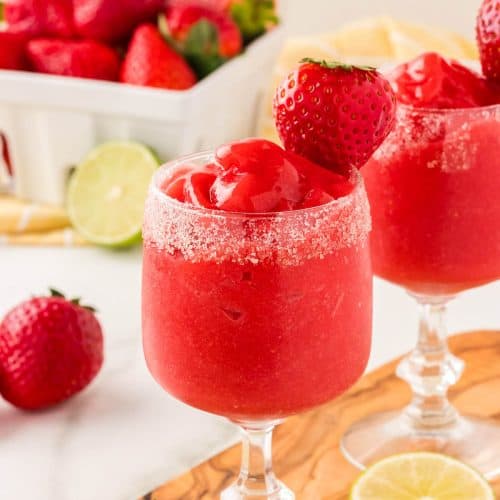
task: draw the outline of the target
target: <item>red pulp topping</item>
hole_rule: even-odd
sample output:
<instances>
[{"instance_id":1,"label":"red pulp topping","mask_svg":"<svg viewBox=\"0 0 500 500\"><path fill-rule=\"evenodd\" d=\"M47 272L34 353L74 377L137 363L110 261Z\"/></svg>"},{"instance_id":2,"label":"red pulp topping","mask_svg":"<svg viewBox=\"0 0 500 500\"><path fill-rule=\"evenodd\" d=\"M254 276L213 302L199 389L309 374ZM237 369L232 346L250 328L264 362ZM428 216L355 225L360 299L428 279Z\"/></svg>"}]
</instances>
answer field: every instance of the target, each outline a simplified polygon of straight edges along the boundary
<instances>
[{"instance_id":1,"label":"red pulp topping","mask_svg":"<svg viewBox=\"0 0 500 500\"><path fill-rule=\"evenodd\" d=\"M195 206L237 212L263 213L301 209L321 205L349 194L354 188L353 184L344 176L325 169L297 155L286 151L272 142L261 139L247 139L219 147L216 151L214 161L202 166L183 164L175 167L162 186L163 192L173 198Z\"/></svg>"},{"instance_id":2,"label":"red pulp topping","mask_svg":"<svg viewBox=\"0 0 500 500\"><path fill-rule=\"evenodd\" d=\"M399 102L421 108L453 109L485 106L500 103L500 88L482 76L453 60L446 59L436 53L425 53L413 60L399 66L387 76L397 95Z\"/></svg>"}]
</instances>

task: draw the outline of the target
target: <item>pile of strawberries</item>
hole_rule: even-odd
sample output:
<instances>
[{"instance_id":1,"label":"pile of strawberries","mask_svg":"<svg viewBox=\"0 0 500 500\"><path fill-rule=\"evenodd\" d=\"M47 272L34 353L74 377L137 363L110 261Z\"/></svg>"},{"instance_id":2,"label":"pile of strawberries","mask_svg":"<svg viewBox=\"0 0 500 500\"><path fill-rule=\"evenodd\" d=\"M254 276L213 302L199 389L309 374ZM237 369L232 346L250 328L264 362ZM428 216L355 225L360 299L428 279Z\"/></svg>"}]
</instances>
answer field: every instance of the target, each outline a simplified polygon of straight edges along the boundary
<instances>
[{"instance_id":1,"label":"pile of strawberries","mask_svg":"<svg viewBox=\"0 0 500 500\"><path fill-rule=\"evenodd\" d=\"M4 5L4 13L7 29L0 32L0 69L31 71L56 75L114 81L144 86L180 90L189 88L229 59L241 53L245 46L277 23L274 0L12 0Z\"/></svg>"}]
</instances>

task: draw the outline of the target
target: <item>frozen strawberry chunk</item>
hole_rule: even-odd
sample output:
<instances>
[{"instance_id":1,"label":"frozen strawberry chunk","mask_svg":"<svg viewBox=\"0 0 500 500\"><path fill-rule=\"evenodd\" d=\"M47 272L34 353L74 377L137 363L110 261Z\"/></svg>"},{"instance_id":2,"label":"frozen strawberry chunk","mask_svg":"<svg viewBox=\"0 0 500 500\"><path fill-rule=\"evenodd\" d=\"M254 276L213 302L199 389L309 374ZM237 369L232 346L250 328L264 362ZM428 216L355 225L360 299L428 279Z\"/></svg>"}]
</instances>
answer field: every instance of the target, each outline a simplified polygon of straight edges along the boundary
<instances>
[{"instance_id":1,"label":"frozen strawberry chunk","mask_svg":"<svg viewBox=\"0 0 500 500\"><path fill-rule=\"evenodd\" d=\"M268 141L261 139L247 139L219 147L215 153L215 162L204 166L184 165L178 166L169 176L161 188L166 194L176 199L199 207L212 208L234 212L263 213L288 211L321 205L348 194L353 190L353 185L345 176L327 170Z\"/></svg>"},{"instance_id":2,"label":"frozen strawberry chunk","mask_svg":"<svg viewBox=\"0 0 500 500\"><path fill-rule=\"evenodd\" d=\"M388 76L400 102L416 107L446 109L475 107L489 105L500 101L500 93L485 78L457 62L453 60L446 59L436 53L426 53L413 60L399 66L392 71Z\"/></svg>"}]
</instances>

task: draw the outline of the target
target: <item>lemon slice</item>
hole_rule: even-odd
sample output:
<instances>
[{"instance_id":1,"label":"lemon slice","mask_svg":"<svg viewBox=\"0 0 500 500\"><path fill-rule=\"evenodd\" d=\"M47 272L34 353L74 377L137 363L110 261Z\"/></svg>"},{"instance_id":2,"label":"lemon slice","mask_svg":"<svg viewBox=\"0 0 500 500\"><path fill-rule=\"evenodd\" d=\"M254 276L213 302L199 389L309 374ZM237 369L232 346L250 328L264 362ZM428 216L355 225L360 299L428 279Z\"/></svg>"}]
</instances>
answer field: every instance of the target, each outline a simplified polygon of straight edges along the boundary
<instances>
[{"instance_id":1,"label":"lemon slice","mask_svg":"<svg viewBox=\"0 0 500 500\"><path fill-rule=\"evenodd\" d=\"M442 454L422 452L415 452L391 456L374 464L367 469L353 485L350 496L350 500L495 500L495 494L486 480L476 471L464 463Z\"/></svg>"},{"instance_id":2,"label":"lemon slice","mask_svg":"<svg viewBox=\"0 0 500 500\"><path fill-rule=\"evenodd\" d=\"M67 197L67 208L69 217L73 225L84 238L95 244L119 248L129 246L140 241L145 198L152 175L159 165L159 161L152 151L145 146L134 142L108 142L94 149L75 171L70 180Z\"/></svg>"}]
</instances>

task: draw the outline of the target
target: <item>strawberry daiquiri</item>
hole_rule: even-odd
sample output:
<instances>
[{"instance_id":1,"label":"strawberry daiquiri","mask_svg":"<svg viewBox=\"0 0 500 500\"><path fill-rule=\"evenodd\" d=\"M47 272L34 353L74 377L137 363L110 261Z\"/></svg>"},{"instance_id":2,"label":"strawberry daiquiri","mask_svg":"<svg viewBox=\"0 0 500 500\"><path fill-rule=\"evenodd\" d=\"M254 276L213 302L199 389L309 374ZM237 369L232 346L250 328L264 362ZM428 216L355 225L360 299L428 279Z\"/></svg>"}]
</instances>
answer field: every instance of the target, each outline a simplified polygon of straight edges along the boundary
<instances>
[{"instance_id":1,"label":"strawberry daiquiri","mask_svg":"<svg viewBox=\"0 0 500 500\"><path fill-rule=\"evenodd\" d=\"M272 428L282 418L327 402L349 388L362 374L369 356L371 336L371 306L372 280L368 240L370 225L369 207L360 174L354 169L346 176L326 170L269 142L255 139L231 144L217 149L214 154L199 154L172 163L160 169L154 179L147 204L144 231L143 303L143 334L145 355L150 370L156 379L169 393L190 405L231 419L247 430L246 446L267 450ZM242 471L241 484L230 489L226 497L259 487L263 498L294 498L292 494L274 478L271 471Z\"/></svg>"},{"instance_id":2,"label":"strawberry daiquiri","mask_svg":"<svg viewBox=\"0 0 500 500\"><path fill-rule=\"evenodd\" d=\"M285 152L271 143L255 139L219 148L214 157L198 157L167 168L158 175L146 216L144 268L144 347L150 369L165 389L190 405L240 421L277 419L305 410L332 399L352 384L363 371L369 354L371 315L371 273L367 244L369 217L364 192L355 176L350 180ZM222 212L199 210L204 207L242 213L227 215Z\"/></svg>"},{"instance_id":3,"label":"strawberry daiquiri","mask_svg":"<svg viewBox=\"0 0 500 500\"><path fill-rule=\"evenodd\" d=\"M500 426L487 420L461 417L446 398L447 389L458 380L463 369L463 362L448 352L444 316L447 302L459 292L500 279L500 88L495 80L485 78L454 61L450 61L437 54L429 53L398 67L388 76L400 102L394 130L362 170L372 210L373 228L371 243L374 272L382 278L404 287L418 302L421 314L418 346L398 367L397 374L409 383L414 393L413 401L404 411L373 415L355 425L344 438L343 445L347 456L356 464L362 466L391 454L414 450L440 451L465 461L490 477L500 472ZM500 28L500 9L496 23ZM500 39L495 50L498 58Z\"/></svg>"}]
</instances>

